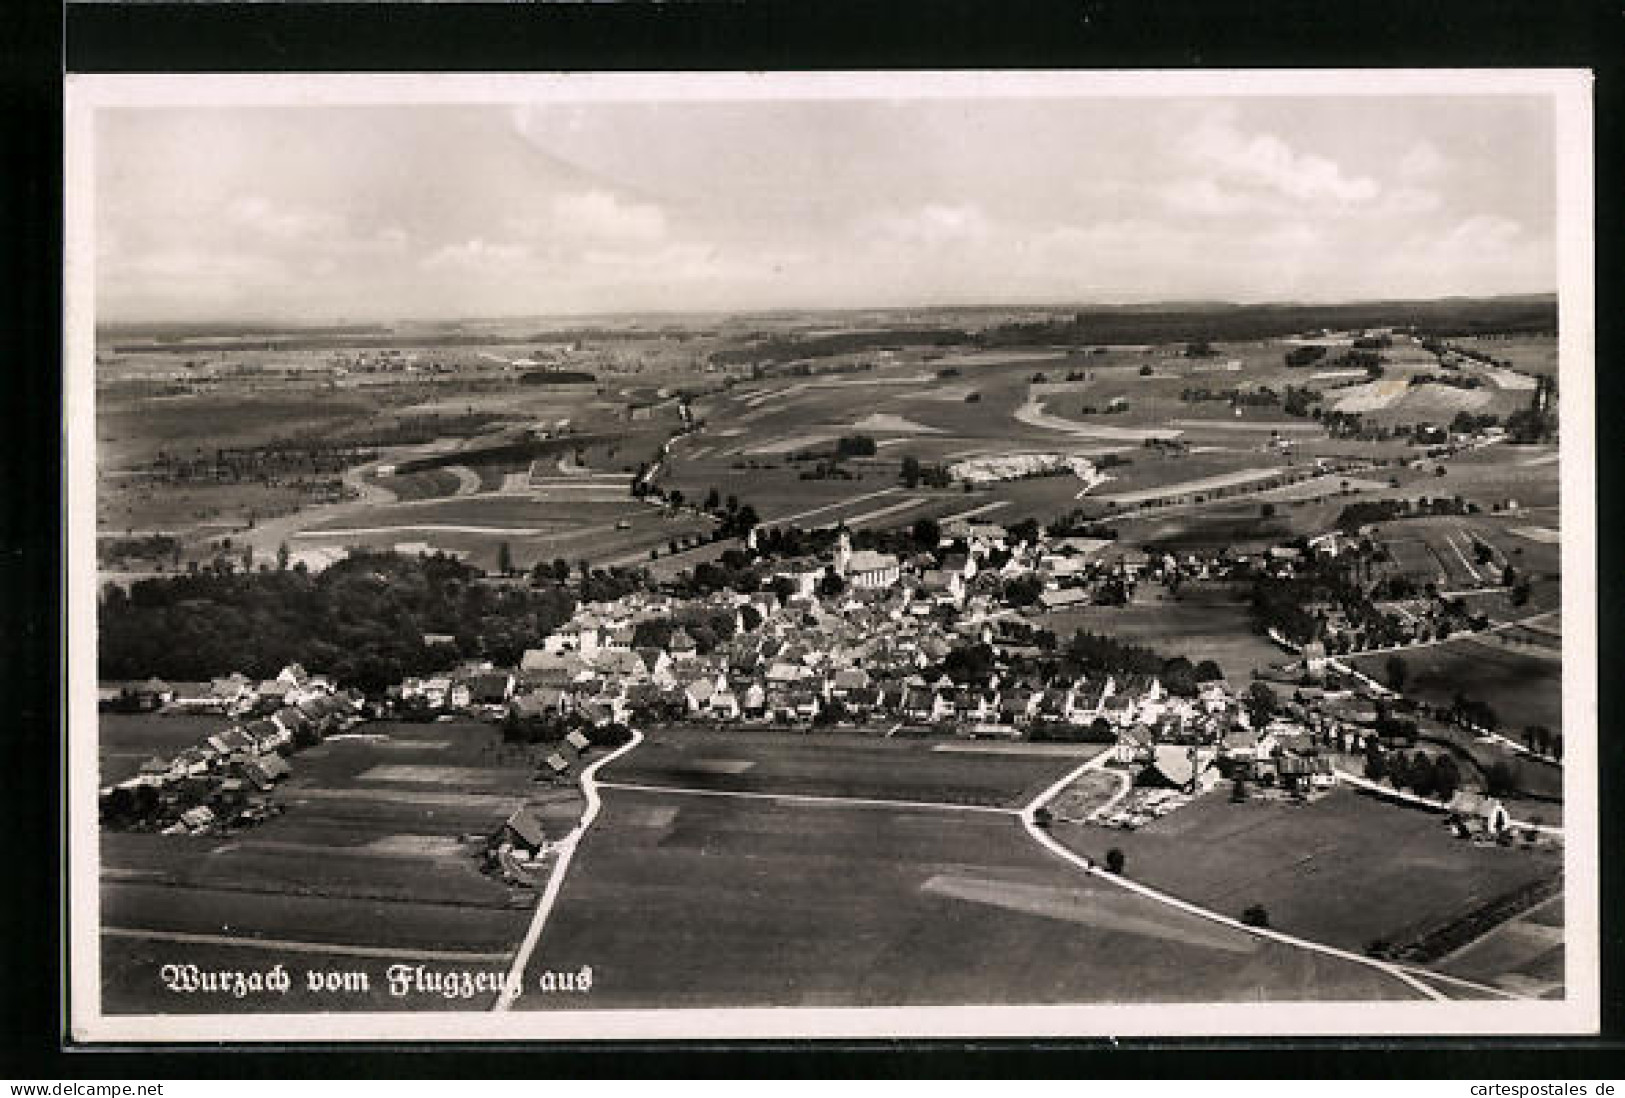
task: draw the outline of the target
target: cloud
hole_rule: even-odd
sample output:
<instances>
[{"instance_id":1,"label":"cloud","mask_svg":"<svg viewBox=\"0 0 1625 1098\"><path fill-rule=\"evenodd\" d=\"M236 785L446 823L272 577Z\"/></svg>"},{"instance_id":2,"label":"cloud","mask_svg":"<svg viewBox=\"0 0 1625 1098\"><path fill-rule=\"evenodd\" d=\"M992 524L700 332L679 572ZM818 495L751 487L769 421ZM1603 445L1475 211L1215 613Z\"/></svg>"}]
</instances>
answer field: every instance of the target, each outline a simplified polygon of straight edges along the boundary
<instances>
[{"instance_id":1,"label":"cloud","mask_svg":"<svg viewBox=\"0 0 1625 1098\"><path fill-rule=\"evenodd\" d=\"M512 219L511 224L515 234L530 239L565 246L617 246L653 244L666 239L669 229L666 213L655 204L624 199L607 190L597 189L556 195L544 203L539 211Z\"/></svg>"},{"instance_id":2,"label":"cloud","mask_svg":"<svg viewBox=\"0 0 1625 1098\"><path fill-rule=\"evenodd\" d=\"M420 259L419 266L428 271L494 271L526 262L532 257L526 246L511 244L492 244L479 237L444 246Z\"/></svg>"},{"instance_id":3,"label":"cloud","mask_svg":"<svg viewBox=\"0 0 1625 1098\"><path fill-rule=\"evenodd\" d=\"M1261 132L1249 133L1239 128L1227 113L1215 113L1198 125L1185 144L1186 160L1199 170L1211 170L1221 182L1259 189L1298 201L1350 203L1366 202L1377 196L1381 187L1369 177L1347 175L1334 160L1314 154L1298 152L1274 134Z\"/></svg>"},{"instance_id":4,"label":"cloud","mask_svg":"<svg viewBox=\"0 0 1625 1098\"><path fill-rule=\"evenodd\" d=\"M1449 165L1446 159L1432 143L1425 141L1419 141L1414 144L1401 156L1396 165L1397 171L1401 178L1413 181L1426 181L1435 179L1446 172Z\"/></svg>"},{"instance_id":5,"label":"cloud","mask_svg":"<svg viewBox=\"0 0 1625 1098\"><path fill-rule=\"evenodd\" d=\"M339 232L343 226L341 220L330 213L276 204L266 197L258 195L243 195L231 200L226 209L226 220L231 226L280 241L301 241Z\"/></svg>"},{"instance_id":6,"label":"cloud","mask_svg":"<svg viewBox=\"0 0 1625 1098\"><path fill-rule=\"evenodd\" d=\"M993 231L989 217L978 207L970 204L929 203L905 213L884 215L876 219L874 227L886 237L896 242L916 245L935 246L984 239Z\"/></svg>"}]
</instances>

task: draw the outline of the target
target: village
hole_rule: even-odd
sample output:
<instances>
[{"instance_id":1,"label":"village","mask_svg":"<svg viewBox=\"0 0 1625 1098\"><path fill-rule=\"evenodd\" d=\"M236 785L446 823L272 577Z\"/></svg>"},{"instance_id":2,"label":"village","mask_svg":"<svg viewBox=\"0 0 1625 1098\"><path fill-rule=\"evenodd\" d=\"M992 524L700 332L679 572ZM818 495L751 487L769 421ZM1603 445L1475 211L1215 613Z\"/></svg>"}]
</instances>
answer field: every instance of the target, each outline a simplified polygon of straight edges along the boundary
<instances>
[{"instance_id":1,"label":"village","mask_svg":"<svg viewBox=\"0 0 1625 1098\"><path fill-rule=\"evenodd\" d=\"M1102 745L1117 788L1076 808L1074 819L1133 829L1228 781L1232 797L1315 798L1349 778L1399 777L1380 757L1416 743L1416 720L1395 720L1393 706L1416 710L1397 691L1347 666L1334 653L1396 649L1488 624L1436 594L1398 614L1369 601L1353 608L1330 599L1295 606L1270 634L1282 649L1282 662L1235 683L1216 665L1084 633L1068 640L1043 626L1050 612L1129 603L1144 586L1173 590L1209 582L1291 583L1367 567L1378 551L1370 539L1334 531L1252 557L1225 553L1160 554L1123 550L1108 539L964 520L878 538L900 552L854 547L848 530L749 532L746 553L766 581L756 590L694 592L692 580L578 605L570 618L508 668L467 659L437 675L410 677L372 697L294 665L264 682L236 674L196 683L135 682L103 685L104 709L219 716L223 727L169 759L155 754L134 776L101 790L104 823L181 834L250 826L278 810L270 791L291 772L285 757L369 719L418 721L473 719L499 724L508 743L551 745L537 777L564 781L589 743L621 743L632 726L761 727L796 734L849 729L872 735ZM1466 835L1506 835L1512 820L1499 802L1470 790L1450 763L1450 775L1428 783ZM532 852L545 846L529 824L508 826Z\"/></svg>"}]
</instances>

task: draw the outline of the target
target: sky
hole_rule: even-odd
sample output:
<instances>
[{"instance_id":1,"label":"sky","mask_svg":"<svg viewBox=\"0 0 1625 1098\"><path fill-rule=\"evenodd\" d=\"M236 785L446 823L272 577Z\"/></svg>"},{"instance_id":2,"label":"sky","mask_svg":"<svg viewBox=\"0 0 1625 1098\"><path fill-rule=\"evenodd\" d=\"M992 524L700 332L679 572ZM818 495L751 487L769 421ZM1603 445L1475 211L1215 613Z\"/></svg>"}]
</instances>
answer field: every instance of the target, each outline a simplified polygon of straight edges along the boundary
<instances>
[{"instance_id":1,"label":"sky","mask_svg":"<svg viewBox=\"0 0 1625 1098\"><path fill-rule=\"evenodd\" d=\"M1554 291L1554 106L1544 96L880 99L102 108L95 118L96 313L101 321L259 320L316 322L643 312L709 312L970 304L1077 304L1149 301L1335 301Z\"/></svg>"}]
</instances>

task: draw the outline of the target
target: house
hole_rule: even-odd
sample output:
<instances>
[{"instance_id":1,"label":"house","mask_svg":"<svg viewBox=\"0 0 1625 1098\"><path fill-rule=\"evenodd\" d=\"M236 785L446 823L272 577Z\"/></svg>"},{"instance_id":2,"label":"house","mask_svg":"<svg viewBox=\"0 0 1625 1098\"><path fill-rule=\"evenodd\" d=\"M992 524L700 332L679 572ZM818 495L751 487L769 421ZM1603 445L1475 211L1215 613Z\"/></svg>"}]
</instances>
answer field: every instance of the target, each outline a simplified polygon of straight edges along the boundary
<instances>
[{"instance_id":1,"label":"house","mask_svg":"<svg viewBox=\"0 0 1625 1098\"><path fill-rule=\"evenodd\" d=\"M962 574L938 569L932 569L925 572L920 579L919 590L922 597L928 601L935 602L940 605L957 605L963 602L965 591L965 582Z\"/></svg>"},{"instance_id":2,"label":"house","mask_svg":"<svg viewBox=\"0 0 1625 1098\"><path fill-rule=\"evenodd\" d=\"M1224 732L1217 747L1222 758L1246 767L1262 759L1269 757L1273 742L1268 747L1263 743L1265 737L1249 728L1237 723Z\"/></svg>"},{"instance_id":3,"label":"house","mask_svg":"<svg viewBox=\"0 0 1625 1098\"><path fill-rule=\"evenodd\" d=\"M989 687L978 690L968 689L960 692L957 704L957 716L962 719L982 723L995 722L999 716L1000 696L996 688Z\"/></svg>"},{"instance_id":4,"label":"house","mask_svg":"<svg viewBox=\"0 0 1625 1098\"><path fill-rule=\"evenodd\" d=\"M808 721L814 720L822 708L822 701L815 692L804 687L798 687L787 691L785 701L792 717L797 720Z\"/></svg>"},{"instance_id":5,"label":"house","mask_svg":"<svg viewBox=\"0 0 1625 1098\"><path fill-rule=\"evenodd\" d=\"M229 676L212 680L210 684L209 696L220 711L230 714L241 712L254 705L255 696L252 682L238 672Z\"/></svg>"},{"instance_id":6,"label":"house","mask_svg":"<svg viewBox=\"0 0 1625 1098\"><path fill-rule=\"evenodd\" d=\"M585 752L590 745L590 742L585 735L578 730L572 730L565 738L565 743L579 753Z\"/></svg>"},{"instance_id":7,"label":"house","mask_svg":"<svg viewBox=\"0 0 1625 1098\"><path fill-rule=\"evenodd\" d=\"M708 709L711 716L718 719L735 720L741 716L742 708L738 697L733 690L726 686L713 692L708 702Z\"/></svg>"},{"instance_id":8,"label":"house","mask_svg":"<svg viewBox=\"0 0 1625 1098\"><path fill-rule=\"evenodd\" d=\"M298 741L302 735L313 731L312 723L308 717L295 707L289 706L276 711L270 718L287 733L290 742Z\"/></svg>"},{"instance_id":9,"label":"house","mask_svg":"<svg viewBox=\"0 0 1625 1098\"><path fill-rule=\"evenodd\" d=\"M504 821L495 838L498 845L521 851L532 857L541 852L546 845L545 831L539 819L527 808L518 808Z\"/></svg>"},{"instance_id":10,"label":"house","mask_svg":"<svg viewBox=\"0 0 1625 1098\"><path fill-rule=\"evenodd\" d=\"M709 701L716 688L715 681L708 677L700 677L688 683L684 690L685 701L688 711L692 713L697 713L707 710Z\"/></svg>"},{"instance_id":11,"label":"house","mask_svg":"<svg viewBox=\"0 0 1625 1098\"><path fill-rule=\"evenodd\" d=\"M1046 611L1061 610L1089 602L1089 592L1083 588L1071 587L1072 588L1046 589L1039 594L1039 605Z\"/></svg>"},{"instance_id":12,"label":"house","mask_svg":"<svg viewBox=\"0 0 1625 1098\"><path fill-rule=\"evenodd\" d=\"M812 673L805 665L788 662L775 662L769 669L765 679L767 683L775 685L786 685L798 682Z\"/></svg>"},{"instance_id":13,"label":"house","mask_svg":"<svg viewBox=\"0 0 1625 1098\"><path fill-rule=\"evenodd\" d=\"M1449 811L1466 821L1471 826L1476 823L1486 834L1497 835L1511 828L1511 819L1509 813L1498 799L1483 794L1459 789L1448 803Z\"/></svg>"},{"instance_id":14,"label":"house","mask_svg":"<svg viewBox=\"0 0 1625 1098\"><path fill-rule=\"evenodd\" d=\"M861 690L870 686L870 677L866 670L856 667L848 667L837 671L830 681L830 690L835 696L843 697L855 690Z\"/></svg>"},{"instance_id":15,"label":"house","mask_svg":"<svg viewBox=\"0 0 1625 1098\"><path fill-rule=\"evenodd\" d=\"M514 675L505 671L492 671L471 677L467 683L470 695L470 703L476 706L489 707L504 707L512 695L516 681Z\"/></svg>"},{"instance_id":16,"label":"house","mask_svg":"<svg viewBox=\"0 0 1625 1098\"><path fill-rule=\"evenodd\" d=\"M1157 745L1153 750L1152 758L1135 776L1135 784L1144 787L1173 789L1188 792L1196 792L1204 788L1210 788L1219 779L1218 771L1212 767L1212 755L1194 746Z\"/></svg>"},{"instance_id":17,"label":"house","mask_svg":"<svg viewBox=\"0 0 1625 1098\"><path fill-rule=\"evenodd\" d=\"M260 769L273 781L282 780L292 775L292 767L282 755L270 754L261 757L255 760Z\"/></svg>"},{"instance_id":18,"label":"house","mask_svg":"<svg viewBox=\"0 0 1625 1098\"><path fill-rule=\"evenodd\" d=\"M766 692L760 684L753 682L748 686L740 700L743 715L750 718L760 718L765 714L766 706Z\"/></svg>"},{"instance_id":19,"label":"house","mask_svg":"<svg viewBox=\"0 0 1625 1098\"><path fill-rule=\"evenodd\" d=\"M684 661L693 659L697 653L697 645L693 637L682 626L674 629L667 644L666 649L674 661Z\"/></svg>"},{"instance_id":20,"label":"house","mask_svg":"<svg viewBox=\"0 0 1625 1098\"><path fill-rule=\"evenodd\" d=\"M1154 761L1155 751L1154 744L1147 738L1143 738L1132 733L1125 732L1120 734L1113 748L1113 761L1126 766L1135 765L1147 765Z\"/></svg>"},{"instance_id":21,"label":"house","mask_svg":"<svg viewBox=\"0 0 1625 1098\"><path fill-rule=\"evenodd\" d=\"M552 688L541 688L533 691L515 694L510 700L508 706L508 715L517 720L538 720L550 716L562 715L568 711L567 695L563 691Z\"/></svg>"},{"instance_id":22,"label":"house","mask_svg":"<svg viewBox=\"0 0 1625 1098\"><path fill-rule=\"evenodd\" d=\"M243 726L243 733L252 741L255 751L262 754L274 751L279 747L291 743L291 737L288 731L275 721L268 719L260 719Z\"/></svg>"},{"instance_id":23,"label":"house","mask_svg":"<svg viewBox=\"0 0 1625 1098\"><path fill-rule=\"evenodd\" d=\"M1030 720L1037 707L1039 696L1025 688L1014 688L1004 693L1000 700L999 715L1002 723L1014 725L1026 725Z\"/></svg>"},{"instance_id":24,"label":"house","mask_svg":"<svg viewBox=\"0 0 1625 1098\"><path fill-rule=\"evenodd\" d=\"M259 707L263 710L270 711L286 706L288 695L297 689L294 685L279 678L264 680L255 687Z\"/></svg>"},{"instance_id":25,"label":"house","mask_svg":"<svg viewBox=\"0 0 1625 1098\"><path fill-rule=\"evenodd\" d=\"M200 805L181 813L180 821L186 829L194 832L203 830L213 825L216 821L215 815L209 807Z\"/></svg>"},{"instance_id":26,"label":"house","mask_svg":"<svg viewBox=\"0 0 1625 1098\"><path fill-rule=\"evenodd\" d=\"M431 708L444 708L450 703L453 684L450 679L444 676L438 676L425 680L422 684L422 696L427 705Z\"/></svg>"}]
</instances>

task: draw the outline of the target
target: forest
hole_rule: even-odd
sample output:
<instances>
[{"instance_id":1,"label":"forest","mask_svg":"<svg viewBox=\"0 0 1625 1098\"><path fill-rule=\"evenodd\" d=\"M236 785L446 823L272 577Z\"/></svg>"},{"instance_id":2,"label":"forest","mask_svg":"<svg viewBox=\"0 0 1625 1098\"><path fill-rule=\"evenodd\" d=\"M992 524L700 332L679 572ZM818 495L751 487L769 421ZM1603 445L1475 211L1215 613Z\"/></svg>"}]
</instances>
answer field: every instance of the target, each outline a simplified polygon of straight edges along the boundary
<instances>
[{"instance_id":1,"label":"forest","mask_svg":"<svg viewBox=\"0 0 1625 1098\"><path fill-rule=\"evenodd\" d=\"M156 677L179 681L200 681L238 671L257 678L274 676L282 667L295 662L347 685L376 692L407 677L445 669L460 658L486 658L502 666L517 663L524 650L568 620L575 607L576 597L561 581L538 586L496 585L478 581L479 573L457 560L436 554L417 557L354 550L348 558L315 575L299 568L225 574L204 572L138 581L127 590L108 584L99 599L99 675L110 680ZM427 641L426 634L453 637L452 643Z\"/></svg>"}]
</instances>

